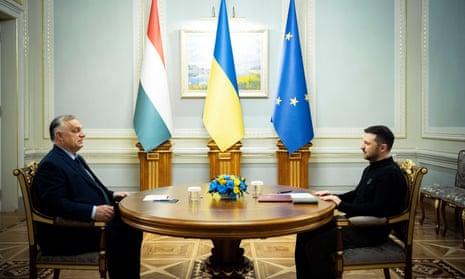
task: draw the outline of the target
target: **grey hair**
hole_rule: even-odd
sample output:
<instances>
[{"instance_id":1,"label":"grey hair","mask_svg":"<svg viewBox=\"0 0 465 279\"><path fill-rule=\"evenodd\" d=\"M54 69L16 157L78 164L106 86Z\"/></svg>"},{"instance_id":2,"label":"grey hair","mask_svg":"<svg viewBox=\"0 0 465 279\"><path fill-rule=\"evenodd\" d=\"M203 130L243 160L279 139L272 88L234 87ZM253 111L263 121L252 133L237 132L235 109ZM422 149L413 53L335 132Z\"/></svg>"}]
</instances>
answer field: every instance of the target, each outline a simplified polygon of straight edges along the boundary
<instances>
[{"instance_id":1,"label":"grey hair","mask_svg":"<svg viewBox=\"0 0 465 279\"><path fill-rule=\"evenodd\" d=\"M63 126L63 123L68 121L76 119L77 118L73 115L62 115L55 117L51 122L49 128L50 138L52 142L55 140L55 133L58 131L62 130Z\"/></svg>"}]
</instances>

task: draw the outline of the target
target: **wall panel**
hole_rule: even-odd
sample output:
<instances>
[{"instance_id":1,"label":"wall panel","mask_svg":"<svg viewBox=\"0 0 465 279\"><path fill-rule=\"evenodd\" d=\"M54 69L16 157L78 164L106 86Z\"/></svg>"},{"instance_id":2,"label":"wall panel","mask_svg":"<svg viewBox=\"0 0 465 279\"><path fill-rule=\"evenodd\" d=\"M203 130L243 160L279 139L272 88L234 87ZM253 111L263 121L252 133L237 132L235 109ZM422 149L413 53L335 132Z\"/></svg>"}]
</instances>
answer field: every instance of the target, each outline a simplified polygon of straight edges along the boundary
<instances>
[{"instance_id":1,"label":"wall panel","mask_svg":"<svg viewBox=\"0 0 465 279\"><path fill-rule=\"evenodd\" d=\"M314 44L312 56L310 58L310 74L312 78L312 94L315 100L313 110L317 137L359 137L361 129L373 124L385 124L392 128L398 136L405 136L405 19L405 2L401 0L394 1L390 0L376 1L366 0L313 0L314 11L310 19L310 41Z\"/></svg>"},{"instance_id":2,"label":"wall panel","mask_svg":"<svg viewBox=\"0 0 465 279\"><path fill-rule=\"evenodd\" d=\"M423 101L423 129L422 133L424 137L457 140L463 140L465 136L465 114L463 108L465 101L465 51L465 31L465 16L465 1L457 0L444 1L438 0L423 0L423 42L422 46L423 62L422 69L423 89L422 93Z\"/></svg>"}]
</instances>

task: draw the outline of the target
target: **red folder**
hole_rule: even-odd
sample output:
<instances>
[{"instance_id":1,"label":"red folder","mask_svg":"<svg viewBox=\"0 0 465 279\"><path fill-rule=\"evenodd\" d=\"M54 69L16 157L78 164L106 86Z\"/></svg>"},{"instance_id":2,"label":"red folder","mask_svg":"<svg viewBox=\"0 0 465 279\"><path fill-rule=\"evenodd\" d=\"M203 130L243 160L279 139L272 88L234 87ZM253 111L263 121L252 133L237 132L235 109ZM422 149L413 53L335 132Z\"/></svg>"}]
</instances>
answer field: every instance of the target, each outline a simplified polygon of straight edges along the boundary
<instances>
[{"instance_id":1,"label":"red folder","mask_svg":"<svg viewBox=\"0 0 465 279\"><path fill-rule=\"evenodd\" d=\"M258 201L261 202L292 202L292 198L291 195L287 194L263 194L258 197Z\"/></svg>"}]
</instances>

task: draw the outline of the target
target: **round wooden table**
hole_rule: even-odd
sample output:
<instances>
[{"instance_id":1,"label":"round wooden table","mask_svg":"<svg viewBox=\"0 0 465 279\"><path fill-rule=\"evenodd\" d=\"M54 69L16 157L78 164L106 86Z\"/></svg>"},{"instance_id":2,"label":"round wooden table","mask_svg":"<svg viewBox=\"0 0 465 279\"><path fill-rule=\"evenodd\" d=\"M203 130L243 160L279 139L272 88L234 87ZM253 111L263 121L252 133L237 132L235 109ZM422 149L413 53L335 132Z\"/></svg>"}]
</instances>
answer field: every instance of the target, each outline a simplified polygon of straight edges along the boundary
<instances>
[{"instance_id":1,"label":"round wooden table","mask_svg":"<svg viewBox=\"0 0 465 279\"><path fill-rule=\"evenodd\" d=\"M132 194L122 200L119 205L122 218L128 224L143 231L164 235L187 238L211 239L214 247L205 263L208 268L215 273L225 269L229 271L246 270L251 267L250 261L243 255L244 251L240 246L241 239L263 238L287 235L310 230L317 228L333 219L335 204L319 200L318 204L294 204L290 202L259 202L248 193L236 200L221 200L208 193L208 184L203 185L196 185L202 187L200 202L190 202L188 196L187 185L173 186L164 187ZM285 186L262 186L262 194L269 194L287 190L297 192L305 192L304 189ZM164 201L143 201L147 195L167 195L171 199L178 199L177 203L172 203Z\"/></svg>"}]
</instances>

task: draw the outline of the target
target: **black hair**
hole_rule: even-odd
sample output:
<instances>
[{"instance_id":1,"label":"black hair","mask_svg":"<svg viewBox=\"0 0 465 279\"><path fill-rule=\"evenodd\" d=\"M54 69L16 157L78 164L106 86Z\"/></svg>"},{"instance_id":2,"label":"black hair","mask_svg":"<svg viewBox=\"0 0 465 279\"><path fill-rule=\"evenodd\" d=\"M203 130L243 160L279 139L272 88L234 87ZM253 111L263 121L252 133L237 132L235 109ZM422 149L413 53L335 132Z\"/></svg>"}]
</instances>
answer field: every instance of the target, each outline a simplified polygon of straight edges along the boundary
<instances>
[{"instance_id":1,"label":"black hair","mask_svg":"<svg viewBox=\"0 0 465 279\"><path fill-rule=\"evenodd\" d=\"M376 135L375 141L379 144L387 144L388 150L390 151L393 145L395 137L391 130L387 127L382 125L374 125L376 126L371 126L365 129L364 130L365 133L370 133Z\"/></svg>"}]
</instances>

